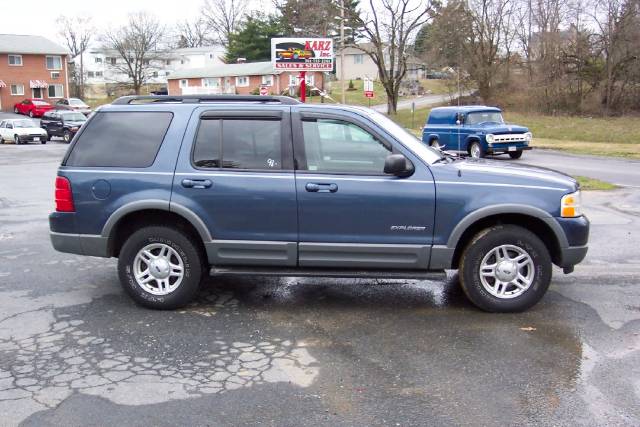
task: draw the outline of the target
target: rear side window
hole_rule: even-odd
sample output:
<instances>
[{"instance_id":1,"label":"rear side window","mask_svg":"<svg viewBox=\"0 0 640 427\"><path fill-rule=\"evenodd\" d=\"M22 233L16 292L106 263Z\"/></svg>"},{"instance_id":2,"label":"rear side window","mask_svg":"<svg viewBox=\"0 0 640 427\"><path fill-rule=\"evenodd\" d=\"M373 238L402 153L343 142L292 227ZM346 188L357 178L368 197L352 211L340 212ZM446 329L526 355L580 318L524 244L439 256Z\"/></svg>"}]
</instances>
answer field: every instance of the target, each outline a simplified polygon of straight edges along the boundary
<instances>
[{"instance_id":1,"label":"rear side window","mask_svg":"<svg viewBox=\"0 0 640 427\"><path fill-rule=\"evenodd\" d=\"M232 119L207 119L201 120L193 152L193 162L196 167L208 168L267 170L282 170L282 120L270 119Z\"/></svg>"},{"instance_id":2,"label":"rear side window","mask_svg":"<svg viewBox=\"0 0 640 427\"><path fill-rule=\"evenodd\" d=\"M152 166L174 114L167 112L102 112L96 114L81 134L67 160L66 165L71 166L100 167L127 167L140 168Z\"/></svg>"}]
</instances>

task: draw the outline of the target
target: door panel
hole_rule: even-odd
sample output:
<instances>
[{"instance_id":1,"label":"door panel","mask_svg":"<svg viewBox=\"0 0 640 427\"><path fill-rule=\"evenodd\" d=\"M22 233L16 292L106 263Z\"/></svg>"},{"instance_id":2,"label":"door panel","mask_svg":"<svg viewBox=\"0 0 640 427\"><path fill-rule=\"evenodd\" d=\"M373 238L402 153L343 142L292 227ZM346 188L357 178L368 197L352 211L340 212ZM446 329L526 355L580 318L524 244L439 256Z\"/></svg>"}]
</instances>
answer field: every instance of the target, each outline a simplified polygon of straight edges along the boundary
<instances>
[{"instance_id":1,"label":"door panel","mask_svg":"<svg viewBox=\"0 0 640 427\"><path fill-rule=\"evenodd\" d=\"M186 131L177 166L172 193L172 205L178 204L194 212L206 224L213 241L206 244L209 261L215 265L235 264L250 265L280 265L295 266L297 259L297 212L289 114L286 108L261 106L260 113L252 114L245 109L235 112L233 106L225 106L224 110L202 107L194 113Z\"/></svg>"},{"instance_id":2,"label":"door panel","mask_svg":"<svg viewBox=\"0 0 640 427\"><path fill-rule=\"evenodd\" d=\"M355 126L369 137L358 134L364 147L352 140L335 140L341 137L339 130L330 133L323 129L323 118L314 119L307 116L294 119L294 131L296 158L301 170L296 171L296 188L298 200L299 246L299 262L300 266L379 268L427 268L433 232L435 190L431 173L423 163L398 143L382 133L373 123L356 115L338 116L331 118L342 127ZM393 152L403 153L415 166L415 174L406 178L383 175L384 158Z\"/></svg>"}]
</instances>

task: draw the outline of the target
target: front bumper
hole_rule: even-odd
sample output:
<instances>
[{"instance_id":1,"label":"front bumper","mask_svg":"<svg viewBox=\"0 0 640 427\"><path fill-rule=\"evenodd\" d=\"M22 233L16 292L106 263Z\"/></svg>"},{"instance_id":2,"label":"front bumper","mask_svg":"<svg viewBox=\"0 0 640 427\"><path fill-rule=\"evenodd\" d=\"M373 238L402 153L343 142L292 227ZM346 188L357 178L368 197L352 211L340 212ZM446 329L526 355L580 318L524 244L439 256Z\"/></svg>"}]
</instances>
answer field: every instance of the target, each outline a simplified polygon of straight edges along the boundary
<instances>
[{"instance_id":1,"label":"front bumper","mask_svg":"<svg viewBox=\"0 0 640 427\"><path fill-rule=\"evenodd\" d=\"M590 223L586 216L582 216L574 218L554 218L562 229L566 238L566 246L560 248L560 255L557 263L561 268L570 269L575 265L584 260L588 250L588 239L590 227Z\"/></svg>"},{"instance_id":2,"label":"front bumper","mask_svg":"<svg viewBox=\"0 0 640 427\"><path fill-rule=\"evenodd\" d=\"M565 248L561 250L561 256L560 267L566 268L570 268L583 261L586 255L588 250L588 246L577 246Z\"/></svg>"},{"instance_id":3,"label":"front bumper","mask_svg":"<svg viewBox=\"0 0 640 427\"><path fill-rule=\"evenodd\" d=\"M47 141L47 136L48 135L45 134L41 135L18 135L19 142L23 143L30 142L40 142Z\"/></svg>"},{"instance_id":4,"label":"front bumper","mask_svg":"<svg viewBox=\"0 0 640 427\"><path fill-rule=\"evenodd\" d=\"M487 151L488 154L508 153L510 147L515 147L515 150L511 150L511 152L516 151L522 151L531 150L532 147L525 143L519 142L521 143L514 143L510 144L506 143L498 143L500 144L495 143L488 146Z\"/></svg>"}]
</instances>

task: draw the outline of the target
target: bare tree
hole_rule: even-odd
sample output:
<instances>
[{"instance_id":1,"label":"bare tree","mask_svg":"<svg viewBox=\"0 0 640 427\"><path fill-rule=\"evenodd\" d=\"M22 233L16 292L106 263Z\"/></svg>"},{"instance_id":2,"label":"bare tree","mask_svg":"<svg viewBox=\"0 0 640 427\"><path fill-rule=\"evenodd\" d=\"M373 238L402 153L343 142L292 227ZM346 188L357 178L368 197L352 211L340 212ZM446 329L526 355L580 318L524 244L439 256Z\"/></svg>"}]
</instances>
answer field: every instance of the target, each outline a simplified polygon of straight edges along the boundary
<instances>
[{"instance_id":1,"label":"bare tree","mask_svg":"<svg viewBox=\"0 0 640 427\"><path fill-rule=\"evenodd\" d=\"M227 47L228 45L229 35L237 30L248 12L249 0L205 0L202 10L203 19L215 37L216 41Z\"/></svg>"},{"instance_id":2,"label":"bare tree","mask_svg":"<svg viewBox=\"0 0 640 427\"><path fill-rule=\"evenodd\" d=\"M91 22L91 18L87 16L80 16L70 17L62 15L57 18L57 24L59 28L59 35L64 39L66 46L69 50L73 58L79 57L80 63L79 71L74 72L74 78L76 85L76 96L80 97L84 97L84 66L83 55L90 45L94 30Z\"/></svg>"},{"instance_id":3,"label":"bare tree","mask_svg":"<svg viewBox=\"0 0 640 427\"><path fill-rule=\"evenodd\" d=\"M104 48L116 51L122 60L122 61L110 66L115 70L127 75L136 94L140 94L140 89L150 76L153 68L151 61L162 59L161 45L164 34L164 28L154 16L144 12L129 14L128 24L114 30L107 31L103 37L103 44Z\"/></svg>"},{"instance_id":4,"label":"bare tree","mask_svg":"<svg viewBox=\"0 0 640 427\"><path fill-rule=\"evenodd\" d=\"M377 65L379 79L385 90L387 96L388 114L395 114L397 110L398 95L401 83L407 73L407 59L410 47L417 32L429 19L432 4L428 1L416 0L369 0L369 11L364 13L355 19L361 28L362 37L370 43L358 45L373 61Z\"/></svg>"},{"instance_id":5,"label":"bare tree","mask_svg":"<svg viewBox=\"0 0 640 427\"><path fill-rule=\"evenodd\" d=\"M192 21L186 20L179 22L176 26L176 30L178 38L177 44L179 48L184 48L201 47L207 45L210 41L210 27L208 22L201 17L200 17Z\"/></svg>"}]
</instances>

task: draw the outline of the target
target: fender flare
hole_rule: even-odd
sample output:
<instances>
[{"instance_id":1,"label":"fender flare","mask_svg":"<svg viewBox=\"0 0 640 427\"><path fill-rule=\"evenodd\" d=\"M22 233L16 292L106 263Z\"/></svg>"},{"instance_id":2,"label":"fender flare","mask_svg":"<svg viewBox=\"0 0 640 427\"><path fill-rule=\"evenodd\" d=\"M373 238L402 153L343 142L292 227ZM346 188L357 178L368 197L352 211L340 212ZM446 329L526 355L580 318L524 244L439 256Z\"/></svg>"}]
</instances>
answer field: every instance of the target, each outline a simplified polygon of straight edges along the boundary
<instances>
[{"instance_id":1,"label":"fender flare","mask_svg":"<svg viewBox=\"0 0 640 427\"><path fill-rule=\"evenodd\" d=\"M455 227L449 237L447 244L447 248L454 249L456 248L463 233L476 222L490 216L505 214L519 214L534 217L545 222L553 232L560 248L565 248L569 247L567 238L562 228L552 215L542 209L527 205L513 204L500 204L496 205L492 205L481 208L474 211L465 216Z\"/></svg>"},{"instance_id":2,"label":"fender flare","mask_svg":"<svg viewBox=\"0 0 640 427\"><path fill-rule=\"evenodd\" d=\"M198 233L204 243L210 242L212 239L210 232L200 217L189 209L181 205L175 203L171 203L167 200L143 200L129 203L122 206L112 213L106 222L101 232L101 237L110 238L115 227L122 218L131 213L146 210L161 210L174 213L182 217L192 225Z\"/></svg>"}]
</instances>

